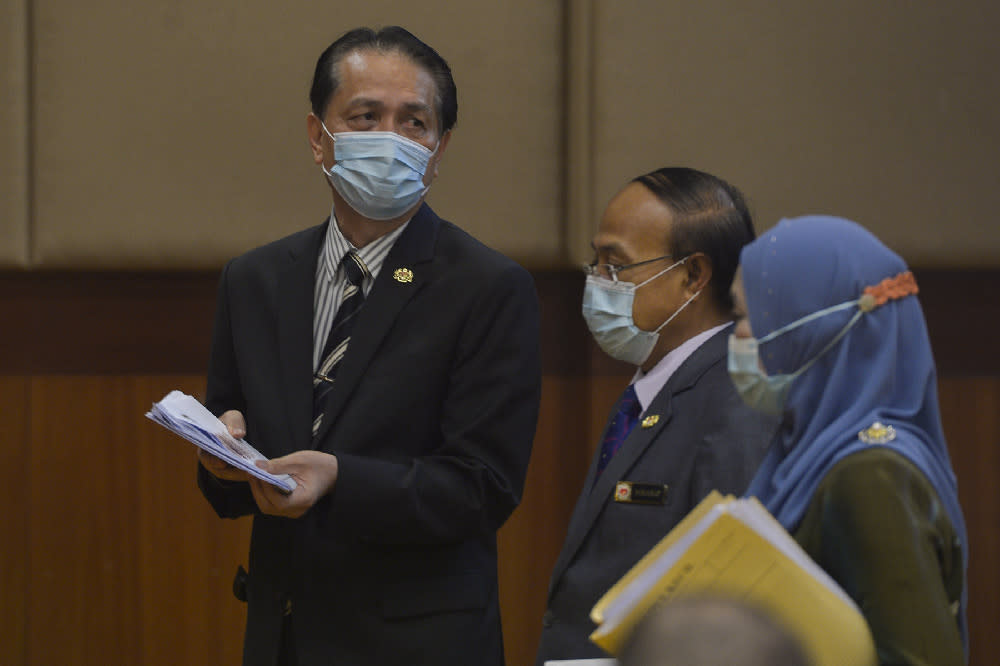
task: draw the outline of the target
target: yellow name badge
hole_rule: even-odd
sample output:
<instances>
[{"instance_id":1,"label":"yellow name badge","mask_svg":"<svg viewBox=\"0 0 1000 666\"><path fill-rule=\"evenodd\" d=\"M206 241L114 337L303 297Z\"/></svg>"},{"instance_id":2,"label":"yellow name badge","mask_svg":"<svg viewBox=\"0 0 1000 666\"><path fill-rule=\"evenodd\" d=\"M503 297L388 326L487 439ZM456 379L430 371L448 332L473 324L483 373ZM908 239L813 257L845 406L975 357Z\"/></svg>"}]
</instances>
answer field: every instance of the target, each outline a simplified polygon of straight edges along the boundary
<instances>
[{"instance_id":1,"label":"yellow name badge","mask_svg":"<svg viewBox=\"0 0 1000 666\"><path fill-rule=\"evenodd\" d=\"M637 483L625 481L619 481L616 485L614 492L614 502L659 505L666 504L668 485L656 484Z\"/></svg>"}]
</instances>

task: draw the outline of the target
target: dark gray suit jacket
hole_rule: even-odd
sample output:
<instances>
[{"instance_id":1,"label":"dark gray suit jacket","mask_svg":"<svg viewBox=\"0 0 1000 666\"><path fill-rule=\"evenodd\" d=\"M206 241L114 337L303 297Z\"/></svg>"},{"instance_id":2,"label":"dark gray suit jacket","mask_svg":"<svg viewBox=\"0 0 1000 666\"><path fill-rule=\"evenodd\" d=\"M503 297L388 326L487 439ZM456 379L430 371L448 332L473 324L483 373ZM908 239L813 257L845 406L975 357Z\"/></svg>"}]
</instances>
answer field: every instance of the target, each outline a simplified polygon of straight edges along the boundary
<instances>
[{"instance_id":1,"label":"dark gray suit jacket","mask_svg":"<svg viewBox=\"0 0 1000 666\"><path fill-rule=\"evenodd\" d=\"M393 246L353 326L351 341L329 397L316 449L338 455L339 475L334 491L297 520L260 515L245 483L224 484L200 467L199 486L220 517L255 515L249 557L248 612L243 664L271 666L277 655L284 611L288 607L300 666L402 664L503 666L498 597L496 531L520 501L538 412L540 373L537 300L531 276L522 268L437 216L424 204ZM313 298L318 251L326 229L325 223L261 247L231 261L221 277L206 400L214 414L236 408L247 416L247 440L270 458L311 447Z\"/></svg>"},{"instance_id":2,"label":"dark gray suit jacket","mask_svg":"<svg viewBox=\"0 0 1000 666\"><path fill-rule=\"evenodd\" d=\"M637 424L595 483L597 451L569 524L563 547L552 574L537 661L540 666L546 659L575 659L608 656L588 639L595 626L588 616L596 601L687 514L710 490L738 494L745 490L769 444L777 423L746 406L734 389L726 367L728 327L710 338L679 367L642 415L660 417L652 428ZM619 503L612 497L618 480L668 486L664 504Z\"/></svg>"}]
</instances>

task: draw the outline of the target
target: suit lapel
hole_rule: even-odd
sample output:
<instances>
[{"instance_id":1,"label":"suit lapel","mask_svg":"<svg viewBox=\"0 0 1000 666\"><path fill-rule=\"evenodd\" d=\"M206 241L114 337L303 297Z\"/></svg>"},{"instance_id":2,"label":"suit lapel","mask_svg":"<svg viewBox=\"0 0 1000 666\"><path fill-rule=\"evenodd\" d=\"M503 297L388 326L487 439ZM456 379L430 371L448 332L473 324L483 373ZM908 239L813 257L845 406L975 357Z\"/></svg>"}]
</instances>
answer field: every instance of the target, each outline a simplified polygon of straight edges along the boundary
<instances>
[{"instance_id":1,"label":"suit lapel","mask_svg":"<svg viewBox=\"0 0 1000 666\"><path fill-rule=\"evenodd\" d=\"M323 224L302 234L289 249L287 263L280 269L277 280L279 357L282 375L281 393L283 397L290 430L284 453L309 448L312 413L312 362L315 279L320 245L328 224Z\"/></svg>"},{"instance_id":2,"label":"suit lapel","mask_svg":"<svg viewBox=\"0 0 1000 666\"><path fill-rule=\"evenodd\" d=\"M557 581L593 528L605 507L612 499L613 491L618 481L627 479L627 474L645 452L660 436L669 437L667 427L673 416L672 401L674 396L691 388L711 365L724 353L728 330L723 330L710 338L700 347L678 368L644 412L640 421L630 433L619 450L595 482L598 452L594 456L586 479L583 491L571 518L565 543L553 573L552 582ZM642 421L645 417L656 414L659 418L655 424L647 428L642 428Z\"/></svg>"},{"instance_id":3,"label":"suit lapel","mask_svg":"<svg viewBox=\"0 0 1000 666\"><path fill-rule=\"evenodd\" d=\"M637 423L623 443L621 448L610 461L596 482L592 482L588 509L585 519L591 524L603 506L607 498L610 497L617 482L624 479L627 473L644 452L671 420L672 415L671 400L674 394L680 389L668 382L667 390L662 390L644 412L642 418L655 413L659 417L656 424L648 428L642 427L641 422Z\"/></svg>"},{"instance_id":4,"label":"suit lapel","mask_svg":"<svg viewBox=\"0 0 1000 666\"><path fill-rule=\"evenodd\" d=\"M429 276L427 263L432 260L440 220L425 203L415 215L387 255L371 291L360 311L351 333L351 338L347 352L338 369L334 385L328 397L323 419L316 441L322 442L335 422L402 308L422 288ZM396 275L397 269L409 269L411 281Z\"/></svg>"},{"instance_id":5,"label":"suit lapel","mask_svg":"<svg viewBox=\"0 0 1000 666\"><path fill-rule=\"evenodd\" d=\"M581 493L571 517L565 541L554 569L550 584L549 595L553 592L552 586L561 576L587 537L622 475L655 439L670 420L672 391L662 390L644 413L655 413L661 416L654 428L642 429L641 423L636 425L623 443L622 447L594 483L601 450L595 452ZM603 440L614 414L611 414L599 441ZM628 462L624 461L626 449L632 452L628 457Z\"/></svg>"}]
</instances>

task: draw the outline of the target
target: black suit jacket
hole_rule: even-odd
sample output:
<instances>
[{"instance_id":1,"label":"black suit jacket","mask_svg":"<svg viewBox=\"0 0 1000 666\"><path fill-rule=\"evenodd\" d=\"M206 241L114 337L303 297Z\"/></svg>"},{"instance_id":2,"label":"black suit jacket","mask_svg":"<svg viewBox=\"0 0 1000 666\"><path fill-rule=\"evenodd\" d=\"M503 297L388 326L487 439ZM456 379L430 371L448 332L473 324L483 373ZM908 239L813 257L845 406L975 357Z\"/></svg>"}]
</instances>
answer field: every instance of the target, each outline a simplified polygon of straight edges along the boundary
<instances>
[{"instance_id":1,"label":"black suit jacket","mask_svg":"<svg viewBox=\"0 0 1000 666\"><path fill-rule=\"evenodd\" d=\"M199 468L199 487L221 517L255 514L249 559L248 612L243 664L274 664L285 610L289 609L300 666L338 664L503 664L498 600L495 533L520 501L536 423L540 390L537 298L528 272L436 215L424 204L393 246L360 312L330 396L316 448L338 455L339 477L333 491L297 521L260 515L245 483L227 484ZM210 411L241 410L247 419L247 439L268 458L311 447L313 299L318 252L327 227L323 224L261 247L229 262L221 277L206 399ZM412 270L411 282L396 280L397 267Z\"/></svg>"},{"instance_id":2,"label":"black suit jacket","mask_svg":"<svg viewBox=\"0 0 1000 666\"><path fill-rule=\"evenodd\" d=\"M768 447L776 422L746 406L733 387L726 368L727 340L731 329L724 329L705 342L678 368L642 415L659 417L654 426L636 425L595 483L597 452L570 521L564 543L552 574L537 661L540 666L547 659L575 659L608 656L588 639L595 626L588 616L596 601L713 489L738 494L744 491ZM613 497L616 483L626 481L667 486L664 504L619 503Z\"/></svg>"}]
</instances>

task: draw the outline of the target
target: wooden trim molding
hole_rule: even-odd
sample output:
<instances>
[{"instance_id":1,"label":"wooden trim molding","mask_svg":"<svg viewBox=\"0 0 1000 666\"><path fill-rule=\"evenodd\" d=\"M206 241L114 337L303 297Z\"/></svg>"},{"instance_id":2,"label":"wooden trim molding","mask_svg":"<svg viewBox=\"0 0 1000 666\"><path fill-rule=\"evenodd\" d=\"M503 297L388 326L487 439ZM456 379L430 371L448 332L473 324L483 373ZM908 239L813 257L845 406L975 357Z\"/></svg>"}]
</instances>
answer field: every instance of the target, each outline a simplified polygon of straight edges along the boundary
<instances>
[{"instance_id":1,"label":"wooden trim molding","mask_svg":"<svg viewBox=\"0 0 1000 666\"><path fill-rule=\"evenodd\" d=\"M214 271L160 272L7 272L0 272L0 309L4 319L0 350L0 374L113 374L204 373L207 364L218 273ZM914 269L939 371L942 376L1000 376L1000 354L988 352L1000 322L1000 300L991 296L1000 292L1000 270ZM574 269L533 271L542 313L542 341L544 372L551 375L631 375L631 368L606 357L591 340L579 311L584 278Z\"/></svg>"}]
</instances>

